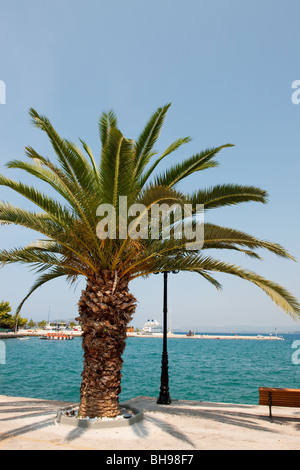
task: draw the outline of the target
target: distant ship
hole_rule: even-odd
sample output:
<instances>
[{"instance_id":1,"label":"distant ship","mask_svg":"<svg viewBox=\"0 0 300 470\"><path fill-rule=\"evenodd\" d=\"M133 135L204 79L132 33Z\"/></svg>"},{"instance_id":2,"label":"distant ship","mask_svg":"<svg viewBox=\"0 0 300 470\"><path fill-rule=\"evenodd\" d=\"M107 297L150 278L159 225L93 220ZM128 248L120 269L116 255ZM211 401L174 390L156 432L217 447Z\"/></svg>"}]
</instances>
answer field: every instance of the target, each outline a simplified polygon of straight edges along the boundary
<instances>
[{"instance_id":1,"label":"distant ship","mask_svg":"<svg viewBox=\"0 0 300 470\"><path fill-rule=\"evenodd\" d=\"M150 334L157 333L161 333L162 331L162 325L156 320L149 320L144 324L143 331L145 333Z\"/></svg>"}]
</instances>

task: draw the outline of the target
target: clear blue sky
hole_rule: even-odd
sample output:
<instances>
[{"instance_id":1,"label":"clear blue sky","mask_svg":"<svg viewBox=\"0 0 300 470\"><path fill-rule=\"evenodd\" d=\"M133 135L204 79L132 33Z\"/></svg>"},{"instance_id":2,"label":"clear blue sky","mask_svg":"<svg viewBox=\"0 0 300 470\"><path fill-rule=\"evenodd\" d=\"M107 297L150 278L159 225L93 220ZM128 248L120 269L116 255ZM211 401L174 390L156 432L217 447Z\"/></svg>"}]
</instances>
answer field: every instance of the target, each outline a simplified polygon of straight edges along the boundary
<instances>
[{"instance_id":1,"label":"clear blue sky","mask_svg":"<svg viewBox=\"0 0 300 470\"><path fill-rule=\"evenodd\" d=\"M198 0L114 0L108 1L80 0L1 0L0 29L0 79L6 83L6 104L0 104L0 171L14 178L25 177L4 167L6 161L24 158L24 147L29 144L42 154L50 155L51 150L43 134L30 124L28 110L31 106L49 117L61 135L74 141L82 137L98 156L100 148L96 121L103 110L113 108L118 116L120 128L128 138L136 138L150 115L158 106L172 102L158 148L162 149L178 137L191 136L193 141L171 157L174 162L210 146L232 143L236 146L223 151L219 156L220 166L189 178L181 188L189 191L219 183L252 184L267 189L270 203L262 206L254 203L221 209L207 215L205 219L228 226L237 227L259 237L283 244L300 261L299 218L299 146L300 106L292 103L292 82L299 79L300 5L297 0L280 1ZM254 286L229 276L218 275L224 290L219 293L197 275L178 274L170 276L169 289L173 328L212 328L231 331L248 326L258 328L300 330L300 324L293 321ZM22 316L37 320L46 318L51 304L51 319L75 317L82 282L75 291L62 281L53 281L36 292L24 306ZM300 300L299 263L282 260L263 252L264 261L251 261L243 256L234 256L230 252L221 254L222 259L247 267L285 286ZM132 283L132 289L139 302L133 325L140 326L149 318L161 320L162 300L162 279L160 275ZM1 299L8 300L15 309L33 282L33 274L23 266L9 266L0 270ZM33 233L3 225L0 229L0 242L3 249L32 242ZM26 202L9 190L0 187L0 199L28 206Z\"/></svg>"}]
</instances>

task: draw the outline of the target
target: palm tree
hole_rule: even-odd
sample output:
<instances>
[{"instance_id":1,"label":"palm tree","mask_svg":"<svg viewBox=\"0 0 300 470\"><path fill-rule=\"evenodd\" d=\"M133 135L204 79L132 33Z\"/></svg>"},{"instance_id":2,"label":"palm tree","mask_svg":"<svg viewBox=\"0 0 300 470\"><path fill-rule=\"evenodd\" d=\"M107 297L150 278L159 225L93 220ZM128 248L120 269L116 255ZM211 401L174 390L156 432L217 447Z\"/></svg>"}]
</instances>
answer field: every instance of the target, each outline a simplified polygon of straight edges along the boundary
<instances>
[{"instance_id":1,"label":"palm tree","mask_svg":"<svg viewBox=\"0 0 300 470\"><path fill-rule=\"evenodd\" d=\"M188 250L185 237L179 240L174 237L152 239L146 236L134 237L124 233L118 211L125 195L128 208L135 204L143 204L148 210L158 203L175 203L182 207L188 204L192 207L192 217L188 223L194 227L198 204L204 205L205 210L252 201L267 203L267 193L257 187L226 184L200 190L192 194L185 194L179 190L179 183L193 173L215 167L217 154L229 144L207 149L190 157L159 174L154 171L159 163L177 149L191 140L187 137L176 140L152 162L155 153L154 148L170 105L157 108L136 141L125 138L118 128L116 115L111 111L102 114L99 120L99 129L101 144L101 159L97 161L88 145L82 139L80 147L60 137L47 118L30 109L30 115L34 124L48 135L56 156L55 162L39 154L31 147L25 147L30 161L10 161L6 167L25 171L50 186L53 196L47 195L32 186L0 175L0 184L12 189L37 206L37 211L26 210L4 202L0 203L0 222L24 226L41 234L42 238L25 247L0 251L0 263L27 263L40 275L17 309L18 314L25 300L38 288L50 280L64 276L72 284L82 275L87 280L79 301L79 318L83 331L84 363L80 396L80 413L83 417L108 416L113 417L118 414L123 350L125 346L127 324L132 318L137 301L129 291L129 282L138 277L168 270L195 271L218 288L221 284L212 276L214 272L228 273L249 281L261 288L278 305L295 319L299 317L300 309L296 299L283 287L248 270L205 255L207 249L233 249L259 259L257 249L264 248L283 258L292 258L282 246L262 240L240 231L208 223L204 226L204 243L201 250ZM117 220L115 236L99 237L97 230L99 219L98 207L103 204L115 208ZM125 223L133 221L129 215ZM173 230L178 221L173 220Z\"/></svg>"}]
</instances>

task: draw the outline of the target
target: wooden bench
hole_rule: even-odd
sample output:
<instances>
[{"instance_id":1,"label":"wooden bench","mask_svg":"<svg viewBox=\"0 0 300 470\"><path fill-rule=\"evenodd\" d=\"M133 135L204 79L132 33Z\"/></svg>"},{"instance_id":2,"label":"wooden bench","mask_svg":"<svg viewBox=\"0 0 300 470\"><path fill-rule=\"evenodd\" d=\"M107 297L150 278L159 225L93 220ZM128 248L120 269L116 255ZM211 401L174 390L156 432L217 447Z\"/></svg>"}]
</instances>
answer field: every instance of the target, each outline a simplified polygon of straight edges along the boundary
<instances>
[{"instance_id":1,"label":"wooden bench","mask_svg":"<svg viewBox=\"0 0 300 470\"><path fill-rule=\"evenodd\" d=\"M300 407L300 389L275 388L259 387L259 404L269 406L269 417L272 418L272 414L271 409L272 406L287 407Z\"/></svg>"}]
</instances>

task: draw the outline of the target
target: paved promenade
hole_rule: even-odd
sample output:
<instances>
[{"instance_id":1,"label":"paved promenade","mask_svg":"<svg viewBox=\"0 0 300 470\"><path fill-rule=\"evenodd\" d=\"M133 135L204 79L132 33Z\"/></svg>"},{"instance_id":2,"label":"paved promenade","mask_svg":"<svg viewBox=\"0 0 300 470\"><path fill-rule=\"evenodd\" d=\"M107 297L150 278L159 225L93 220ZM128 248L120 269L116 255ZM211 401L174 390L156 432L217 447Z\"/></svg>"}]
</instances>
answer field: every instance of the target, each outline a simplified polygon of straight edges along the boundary
<instances>
[{"instance_id":1,"label":"paved promenade","mask_svg":"<svg viewBox=\"0 0 300 470\"><path fill-rule=\"evenodd\" d=\"M195 401L174 400L171 405L157 405L154 398L138 397L126 403L145 413L142 421L131 426L106 429L85 429L57 423L56 419L57 411L70 403L17 397L0 396L0 450L194 450L300 450L300 409L273 407L273 422L268 417L268 408L263 406L212 403Z\"/></svg>"}]
</instances>

